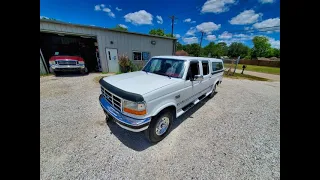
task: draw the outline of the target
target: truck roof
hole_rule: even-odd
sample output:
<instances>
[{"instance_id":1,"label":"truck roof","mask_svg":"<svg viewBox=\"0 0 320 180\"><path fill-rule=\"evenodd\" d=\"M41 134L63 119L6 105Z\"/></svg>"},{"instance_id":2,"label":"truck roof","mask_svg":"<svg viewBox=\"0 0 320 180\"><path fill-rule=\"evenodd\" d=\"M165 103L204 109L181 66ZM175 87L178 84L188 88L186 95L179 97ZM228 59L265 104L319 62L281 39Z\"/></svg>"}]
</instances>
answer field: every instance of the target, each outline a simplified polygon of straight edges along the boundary
<instances>
[{"instance_id":1,"label":"truck roof","mask_svg":"<svg viewBox=\"0 0 320 180\"><path fill-rule=\"evenodd\" d=\"M208 60L216 62L224 62L220 59L214 58L204 57L200 57L184 56L154 56L151 58L159 58L174 59L184 60L188 61L195 60Z\"/></svg>"}]
</instances>

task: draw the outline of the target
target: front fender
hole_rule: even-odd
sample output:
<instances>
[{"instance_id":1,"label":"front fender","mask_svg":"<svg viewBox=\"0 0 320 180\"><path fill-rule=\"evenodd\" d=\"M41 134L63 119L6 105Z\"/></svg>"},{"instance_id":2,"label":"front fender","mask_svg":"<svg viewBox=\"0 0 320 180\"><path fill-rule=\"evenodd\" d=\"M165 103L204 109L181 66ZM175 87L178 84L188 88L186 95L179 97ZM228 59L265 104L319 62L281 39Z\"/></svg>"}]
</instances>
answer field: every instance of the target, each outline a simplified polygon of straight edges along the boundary
<instances>
[{"instance_id":1,"label":"front fender","mask_svg":"<svg viewBox=\"0 0 320 180\"><path fill-rule=\"evenodd\" d=\"M176 107L176 102L169 100L167 101L165 101L157 104L153 103L156 105L152 105L154 106L149 109L152 109L150 113L151 116L155 116L164 109L170 106L174 106L176 110L177 105ZM174 115L176 115L175 113Z\"/></svg>"}]
</instances>

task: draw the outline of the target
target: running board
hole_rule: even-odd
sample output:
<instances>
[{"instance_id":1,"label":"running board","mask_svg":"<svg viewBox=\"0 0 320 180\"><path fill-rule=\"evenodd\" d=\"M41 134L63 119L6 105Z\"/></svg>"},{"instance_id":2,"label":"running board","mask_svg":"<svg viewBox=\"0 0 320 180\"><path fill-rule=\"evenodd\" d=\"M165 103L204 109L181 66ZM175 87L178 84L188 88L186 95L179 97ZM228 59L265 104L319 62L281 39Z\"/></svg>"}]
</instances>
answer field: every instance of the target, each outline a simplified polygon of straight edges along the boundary
<instances>
[{"instance_id":1,"label":"running board","mask_svg":"<svg viewBox=\"0 0 320 180\"><path fill-rule=\"evenodd\" d=\"M199 103L200 101L204 99L209 95L210 95L212 91L209 92L201 96L194 101L185 106L178 112L177 111L176 118L177 118L186 112L190 109L195 105Z\"/></svg>"}]
</instances>

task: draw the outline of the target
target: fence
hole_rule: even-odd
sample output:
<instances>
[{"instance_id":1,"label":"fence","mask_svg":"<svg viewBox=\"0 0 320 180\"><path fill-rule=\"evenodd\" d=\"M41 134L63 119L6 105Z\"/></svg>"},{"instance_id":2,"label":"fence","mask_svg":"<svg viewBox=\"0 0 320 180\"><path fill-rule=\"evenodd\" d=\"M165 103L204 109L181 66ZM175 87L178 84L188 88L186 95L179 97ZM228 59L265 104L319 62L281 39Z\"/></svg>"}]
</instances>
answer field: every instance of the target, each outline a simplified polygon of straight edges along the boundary
<instances>
[{"instance_id":1,"label":"fence","mask_svg":"<svg viewBox=\"0 0 320 180\"><path fill-rule=\"evenodd\" d=\"M245 59L241 59L239 62L239 64L254 65L261 66L276 67L280 67L280 61L263 60L258 60L254 59L256 60ZM231 62L236 60L232 59L223 59L224 63L231 63Z\"/></svg>"}]
</instances>

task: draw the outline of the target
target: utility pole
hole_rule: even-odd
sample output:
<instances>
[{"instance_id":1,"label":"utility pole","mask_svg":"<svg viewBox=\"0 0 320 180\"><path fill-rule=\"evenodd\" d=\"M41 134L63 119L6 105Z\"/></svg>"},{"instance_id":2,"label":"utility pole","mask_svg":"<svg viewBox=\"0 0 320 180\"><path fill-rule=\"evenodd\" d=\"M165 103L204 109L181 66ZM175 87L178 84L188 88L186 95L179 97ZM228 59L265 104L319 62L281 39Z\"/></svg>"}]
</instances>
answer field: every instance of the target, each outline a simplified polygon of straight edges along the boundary
<instances>
[{"instance_id":1,"label":"utility pole","mask_svg":"<svg viewBox=\"0 0 320 180\"><path fill-rule=\"evenodd\" d=\"M171 35L173 38L174 25L174 20L177 19L174 15L168 17L171 19L172 23L172 30Z\"/></svg>"},{"instance_id":2,"label":"utility pole","mask_svg":"<svg viewBox=\"0 0 320 180\"><path fill-rule=\"evenodd\" d=\"M200 55L202 42L204 32L202 30L201 33L201 37L200 42L199 53L198 57Z\"/></svg>"}]
</instances>

